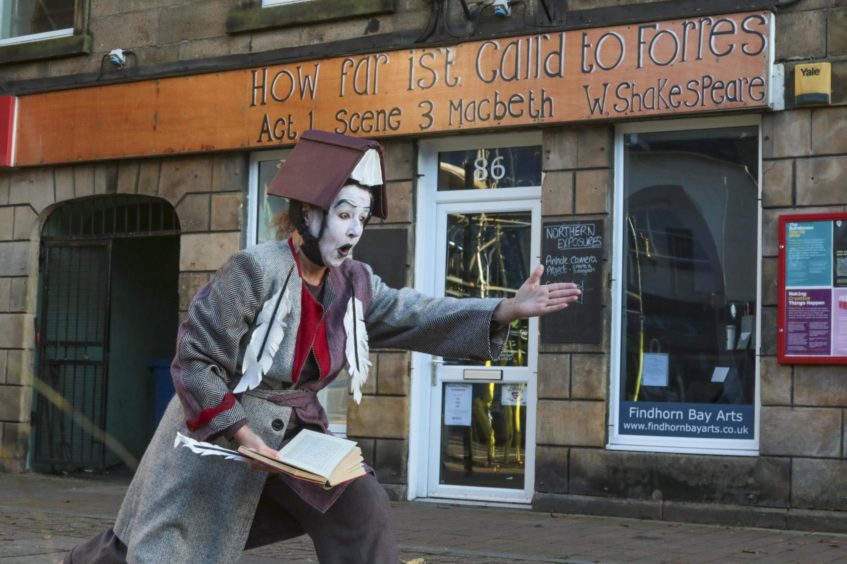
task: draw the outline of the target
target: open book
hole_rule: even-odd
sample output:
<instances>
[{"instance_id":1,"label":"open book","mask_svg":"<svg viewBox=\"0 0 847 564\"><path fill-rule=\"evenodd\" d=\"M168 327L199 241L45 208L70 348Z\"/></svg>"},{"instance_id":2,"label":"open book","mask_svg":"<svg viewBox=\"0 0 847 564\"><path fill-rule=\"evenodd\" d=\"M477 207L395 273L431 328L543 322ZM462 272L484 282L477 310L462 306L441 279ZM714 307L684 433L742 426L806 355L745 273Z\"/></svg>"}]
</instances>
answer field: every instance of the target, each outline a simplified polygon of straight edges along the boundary
<instances>
[{"instance_id":1,"label":"open book","mask_svg":"<svg viewBox=\"0 0 847 564\"><path fill-rule=\"evenodd\" d=\"M246 447L239 447L238 453L279 470L296 478L320 484L329 488L365 474L361 450L354 441L332 436L307 429L303 429L279 451L279 459L270 458Z\"/></svg>"}]
</instances>

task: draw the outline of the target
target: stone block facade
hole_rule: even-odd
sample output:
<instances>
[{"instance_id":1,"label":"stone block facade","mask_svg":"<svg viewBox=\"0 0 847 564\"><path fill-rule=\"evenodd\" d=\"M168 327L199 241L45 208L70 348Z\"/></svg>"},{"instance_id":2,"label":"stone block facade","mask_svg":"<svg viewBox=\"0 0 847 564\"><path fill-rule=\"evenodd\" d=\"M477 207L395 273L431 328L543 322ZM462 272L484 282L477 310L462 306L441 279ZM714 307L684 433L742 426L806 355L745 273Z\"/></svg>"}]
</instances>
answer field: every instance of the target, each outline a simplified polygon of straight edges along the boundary
<instances>
[{"instance_id":1,"label":"stone block facade","mask_svg":"<svg viewBox=\"0 0 847 564\"><path fill-rule=\"evenodd\" d=\"M763 214L762 236L763 240L762 272L763 294L761 378L761 452L763 456L777 456L791 463L791 477L787 502L790 507L847 510L847 504L836 490L839 486L838 472L842 472L846 457L844 426L847 386L843 367L795 364L780 365L776 360L777 284L777 218L784 214L844 212L847 208L847 191L844 184L844 162L847 155L844 138L847 117L843 105L824 108L795 109L763 116L763 177L762 192ZM793 29L799 20L788 23L788 37L783 37L787 61L809 49L820 51L820 38L799 43L795 53L791 41L792 37L810 32ZM820 17L839 17L832 11L820 10L817 16L807 13L801 20L821 27Z\"/></svg>"},{"instance_id":2,"label":"stone block facade","mask_svg":"<svg viewBox=\"0 0 847 564\"><path fill-rule=\"evenodd\" d=\"M595 449L571 449L569 493L577 495L592 495L658 501L725 503L742 506L753 505L784 508L789 506L790 491L788 486L791 464L789 459L774 457L740 457L690 456L675 454L666 454L619 452Z\"/></svg>"},{"instance_id":3,"label":"stone block facade","mask_svg":"<svg viewBox=\"0 0 847 564\"><path fill-rule=\"evenodd\" d=\"M568 400L571 396L571 354L548 353L539 355L538 366L538 396L540 400Z\"/></svg>"},{"instance_id":4,"label":"stone block facade","mask_svg":"<svg viewBox=\"0 0 847 564\"><path fill-rule=\"evenodd\" d=\"M777 305L778 299L777 222L780 214L847 212L844 163L847 121L844 108L847 73L841 74L844 35L838 26L845 10L825 2L798 2L776 17L777 60L785 65L789 84L796 60L830 60L833 65L833 106L824 108L790 108L793 101L789 95L787 111L763 114L762 125L762 325L759 387L761 393L760 454L757 459L615 452L598 448L586 448L577 443L587 441L586 423L593 420L586 416L568 430L555 433L538 429L537 478L537 501L545 508L583 507L582 496L596 496L658 503L671 516L683 502L779 507L847 509L838 489L847 451L844 405L847 383L841 366L785 365L777 363ZM565 216L572 210L574 214L607 216L612 192L611 179L611 136L605 127L583 128L581 134L546 129L544 144L545 183L542 207L544 215ZM539 358L539 419L546 426L552 417L561 422L569 411L564 407L581 399L604 400L609 387L608 350L599 351L600 361L556 347ZM783 516L758 517L768 526L786 526ZM605 151L608 160L587 161L580 150L599 158ZM580 366L580 356L597 367ZM592 143L585 138L607 139ZM609 512L627 511L617 506Z\"/></svg>"},{"instance_id":5,"label":"stone block facade","mask_svg":"<svg viewBox=\"0 0 847 564\"><path fill-rule=\"evenodd\" d=\"M786 365L777 362L778 220L784 214L847 212L847 9L840 0L800 0L775 10L776 62L785 66L787 110L761 112L761 254L760 258L759 456L718 456L616 451L607 448L609 414L613 407L612 327L610 291L603 292L602 337L600 344L541 345L537 364L536 489L538 507L617 511L638 516L688 515L685 504L722 504L742 509L805 509L846 511L847 430L847 379L841 366ZM433 21L430 0L339 2L361 11L332 21L322 17L292 25L280 19L262 26L258 0L91 0L85 29L92 39L90 52L18 62L0 59L3 92L36 92L110 82L134 82L152 72L157 78L276 63L281 52L290 60L309 60L377 49L378 41L405 41L403 48L417 48L426 32L465 32L465 39L537 33L546 7L536 0L521 3L519 17L497 21L467 22L454 2L445 21ZM34 383L34 352L40 230L49 214L72 200L99 195L144 195L162 199L175 209L181 226L178 275L179 312L183 317L194 294L246 239L250 156L246 150L218 151L211 147L202 154L173 154L0 171L0 469L24 470ZM615 123L599 122L541 127L542 158L541 221L604 220L606 242L612 240L615 218ZM402 488L408 477L411 354L385 349L371 350L372 370L361 406L348 402L347 434L358 441L381 481ZM384 138L389 198L388 220L372 221L368 230L401 229L410 244L406 265L414 265L419 137ZM795 107L792 88L794 65L810 61L832 62L832 104L827 107ZM583 16L603 18L596 25L619 25L651 0L572 0L552 7L562 26ZM126 69L103 66L103 56L116 47L133 51ZM610 281L615 250L608 244L601 279ZM412 283L415 272L403 264L406 283ZM437 45L457 42L444 34ZM265 11L272 21L280 10ZM494 125L486 133L501 133Z\"/></svg>"},{"instance_id":6,"label":"stone block facade","mask_svg":"<svg viewBox=\"0 0 847 564\"><path fill-rule=\"evenodd\" d=\"M373 396L363 399L361 405L351 404L348 409L347 434L356 438L367 437L377 438L402 439L408 435L408 399L404 397L392 396Z\"/></svg>"},{"instance_id":7,"label":"stone block facade","mask_svg":"<svg viewBox=\"0 0 847 564\"><path fill-rule=\"evenodd\" d=\"M9 187L0 210L0 216L9 220L0 231L0 366L0 422L3 426L3 443L0 449L0 468L10 471L19 471L26 467L26 458L21 455L21 445L27 444L33 398L34 358L34 338L32 332L36 319L37 250L44 221L58 205L82 197L119 193L149 195L161 198L177 209L180 222L185 218L194 229L185 230L180 242L180 308L184 311L194 293L225 260L242 245L242 204L246 196L246 155L235 153L211 157L149 160L129 160L106 164L65 166L50 168L0 171L0 185ZM193 205L180 207L186 199Z\"/></svg>"},{"instance_id":8,"label":"stone block facade","mask_svg":"<svg viewBox=\"0 0 847 564\"><path fill-rule=\"evenodd\" d=\"M590 447L602 450L606 441L608 373L608 345L541 345L538 365L538 391L536 473L537 492L554 495L574 493L573 452L579 448ZM542 214L545 220L604 219L608 238L610 204L613 191L612 178L613 130L605 126L590 127L568 127L545 129L543 136L543 157Z\"/></svg>"},{"instance_id":9,"label":"stone block facade","mask_svg":"<svg viewBox=\"0 0 847 564\"><path fill-rule=\"evenodd\" d=\"M762 407L760 423L761 435L759 452L763 455L786 456L802 456L823 458L841 457L841 439L842 415L841 410L833 409L790 407Z\"/></svg>"}]
</instances>

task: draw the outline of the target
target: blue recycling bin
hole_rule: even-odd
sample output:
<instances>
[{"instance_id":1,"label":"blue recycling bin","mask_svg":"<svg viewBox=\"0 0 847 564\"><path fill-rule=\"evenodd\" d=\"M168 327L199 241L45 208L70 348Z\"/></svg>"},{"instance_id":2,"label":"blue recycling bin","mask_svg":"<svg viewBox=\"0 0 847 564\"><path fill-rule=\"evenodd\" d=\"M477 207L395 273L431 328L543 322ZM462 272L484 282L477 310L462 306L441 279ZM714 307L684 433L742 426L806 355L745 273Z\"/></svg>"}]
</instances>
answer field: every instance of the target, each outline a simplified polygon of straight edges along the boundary
<instances>
[{"instance_id":1,"label":"blue recycling bin","mask_svg":"<svg viewBox=\"0 0 847 564\"><path fill-rule=\"evenodd\" d=\"M162 357L152 357L147 359L147 366L151 369L154 379L154 424L158 425L169 402L175 393L170 371L171 359Z\"/></svg>"}]
</instances>

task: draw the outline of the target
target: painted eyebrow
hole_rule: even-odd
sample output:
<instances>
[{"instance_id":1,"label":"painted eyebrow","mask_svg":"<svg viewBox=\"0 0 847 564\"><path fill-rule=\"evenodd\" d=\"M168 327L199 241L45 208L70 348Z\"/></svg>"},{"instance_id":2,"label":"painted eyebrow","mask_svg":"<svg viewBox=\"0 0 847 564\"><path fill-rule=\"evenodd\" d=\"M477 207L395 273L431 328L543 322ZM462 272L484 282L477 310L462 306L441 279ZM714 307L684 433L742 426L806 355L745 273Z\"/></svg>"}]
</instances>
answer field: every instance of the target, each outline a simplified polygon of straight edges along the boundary
<instances>
[{"instance_id":1,"label":"painted eyebrow","mask_svg":"<svg viewBox=\"0 0 847 564\"><path fill-rule=\"evenodd\" d=\"M370 210L372 206L358 206L346 199L341 199L335 204L334 208L337 208L343 204L347 204L349 206L355 208L353 209L360 208L360 207L366 210Z\"/></svg>"}]
</instances>

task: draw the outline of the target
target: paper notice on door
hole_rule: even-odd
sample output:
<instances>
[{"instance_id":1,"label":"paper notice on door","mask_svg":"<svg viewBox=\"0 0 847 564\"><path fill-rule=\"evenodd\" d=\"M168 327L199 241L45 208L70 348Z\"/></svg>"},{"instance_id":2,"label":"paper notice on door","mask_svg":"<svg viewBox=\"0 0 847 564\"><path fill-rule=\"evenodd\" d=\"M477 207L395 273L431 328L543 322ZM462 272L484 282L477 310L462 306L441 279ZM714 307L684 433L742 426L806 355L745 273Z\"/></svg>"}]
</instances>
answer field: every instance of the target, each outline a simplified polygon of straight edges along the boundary
<instances>
[{"instance_id":1,"label":"paper notice on door","mask_svg":"<svg viewBox=\"0 0 847 564\"><path fill-rule=\"evenodd\" d=\"M642 385L647 386L664 387L668 387L669 371L669 355L666 353L643 353Z\"/></svg>"},{"instance_id":2,"label":"paper notice on door","mask_svg":"<svg viewBox=\"0 0 847 564\"><path fill-rule=\"evenodd\" d=\"M472 400L472 384L444 384L444 426L470 426L471 422Z\"/></svg>"},{"instance_id":3,"label":"paper notice on door","mask_svg":"<svg viewBox=\"0 0 847 564\"><path fill-rule=\"evenodd\" d=\"M505 384L501 386L501 405L506 406L526 405L526 384Z\"/></svg>"}]
</instances>

